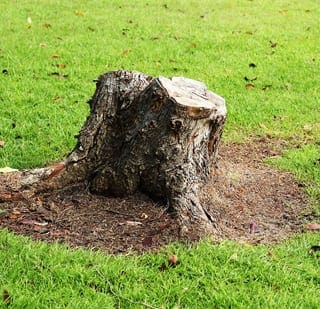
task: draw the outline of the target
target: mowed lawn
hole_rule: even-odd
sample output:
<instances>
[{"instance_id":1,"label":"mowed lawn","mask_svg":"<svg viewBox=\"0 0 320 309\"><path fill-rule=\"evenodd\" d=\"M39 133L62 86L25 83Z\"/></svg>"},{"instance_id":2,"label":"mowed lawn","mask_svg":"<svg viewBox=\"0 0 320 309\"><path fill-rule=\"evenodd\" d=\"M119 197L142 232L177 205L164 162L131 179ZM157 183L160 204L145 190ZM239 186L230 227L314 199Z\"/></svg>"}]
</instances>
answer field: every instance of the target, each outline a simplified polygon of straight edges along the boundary
<instances>
[{"instance_id":1,"label":"mowed lawn","mask_svg":"<svg viewBox=\"0 0 320 309\"><path fill-rule=\"evenodd\" d=\"M227 99L228 119L223 137L224 142L249 142L260 136L284 141L287 146L283 156L266 162L279 168L292 171L303 184L313 206L316 223L320 221L320 4L317 0L295 1L248 0L192 1L106 1L1 0L0 8L0 168L7 166L20 169L42 166L65 157L75 144L75 138L88 113L87 101L93 93L97 76L110 70L127 69L140 71L155 76L183 76L204 81L210 89ZM1 230L0 235L0 307L25 308L284 308L320 308L320 276L319 253L309 248L320 245L319 231L297 235L282 244L253 246L226 241L219 244L204 241L195 247L175 243L155 254L112 256L102 252L69 249L65 246L37 243ZM178 254L181 263L176 267L166 267L168 255Z\"/></svg>"}]
</instances>

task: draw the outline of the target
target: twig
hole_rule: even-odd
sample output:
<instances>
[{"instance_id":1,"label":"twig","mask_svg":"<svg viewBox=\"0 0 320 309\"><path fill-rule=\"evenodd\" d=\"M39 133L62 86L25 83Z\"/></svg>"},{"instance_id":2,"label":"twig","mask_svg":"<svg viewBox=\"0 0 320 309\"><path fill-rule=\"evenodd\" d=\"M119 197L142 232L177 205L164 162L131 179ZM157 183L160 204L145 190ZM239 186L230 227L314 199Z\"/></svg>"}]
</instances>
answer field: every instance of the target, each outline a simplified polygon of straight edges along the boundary
<instances>
[{"instance_id":1,"label":"twig","mask_svg":"<svg viewBox=\"0 0 320 309\"><path fill-rule=\"evenodd\" d=\"M146 308L159 309L159 308L148 304L143 302L137 301L135 301L131 299L124 296L118 294L113 290L112 285L112 284L104 274L99 270L95 268L94 270L95 270L100 277L104 280L105 280L108 285L109 289L111 293L112 294L116 297L127 301L132 304L139 305L146 307Z\"/></svg>"}]
</instances>

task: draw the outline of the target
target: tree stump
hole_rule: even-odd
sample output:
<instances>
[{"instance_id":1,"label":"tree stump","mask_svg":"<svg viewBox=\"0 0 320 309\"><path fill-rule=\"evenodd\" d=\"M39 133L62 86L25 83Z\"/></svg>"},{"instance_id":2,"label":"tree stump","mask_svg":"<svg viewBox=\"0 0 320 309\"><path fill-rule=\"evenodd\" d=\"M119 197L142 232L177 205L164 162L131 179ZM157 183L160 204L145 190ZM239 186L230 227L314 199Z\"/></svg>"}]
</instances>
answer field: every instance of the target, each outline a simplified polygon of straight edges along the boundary
<instances>
[{"instance_id":1,"label":"tree stump","mask_svg":"<svg viewBox=\"0 0 320 309\"><path fill-rule=\"evenodd\" d=\"M77 144L64 163L62 168L56 168L49 177L51 182L60 187L73 182L87 181L90 191L99 194L109 194L117 196L125 196L139 190L154 198L166 202L179 221L182 233L186 233L191 226L197 226L205 235L214 228L215 219L199 202L199 191L206 180L215 161L221 136L226 118L226 108L224 99L208 90L203 83L182 77L174 77L170 79L162 77L154 78L141 73L128 71L114 71L100 76L92 99L88 102L90 106L90 113L78 136Z\"/></svg>"}]
</instances>

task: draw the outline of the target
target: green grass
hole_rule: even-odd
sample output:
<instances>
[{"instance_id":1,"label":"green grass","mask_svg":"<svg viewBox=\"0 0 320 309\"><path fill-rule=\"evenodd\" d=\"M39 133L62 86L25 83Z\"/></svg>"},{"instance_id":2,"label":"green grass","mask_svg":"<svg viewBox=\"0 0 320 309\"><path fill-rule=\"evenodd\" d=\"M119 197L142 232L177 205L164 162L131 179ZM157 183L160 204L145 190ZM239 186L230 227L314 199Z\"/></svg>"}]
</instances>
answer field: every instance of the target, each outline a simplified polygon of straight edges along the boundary
<instances>
[{"instance_id":1,"label":"green grass","mask_svg":"<svg viewBox=\"0 0 320 309\"><path fill-rule=\"evenodd\" d=\"M18 168L40 166L68 154L75 142L74 135L78 132L88 112L85 102L92 96L94 89L93 80L101 73L120 68L137 70L156 76L182 75L207 82L209 88L225 97L227 101L229 117L224 136L226 141L246 139L250 133L283 137L298 136L304 138L304 127L308 124L310 138L319 141L320 130L319 85L320 66L319 62L320 44L319 6L317 1L308 1L293 3L289 1L214 1L193 1L186 5L184 1L17 1L2 0L0 6L0 34L1 38L0 47L0 138L7 143L0 153L0 166L7 165ZM256 87L249 90L244 87L250 82ZM60 78L51 73L57 73L67 78ZM257 80L247 82L244 78ZM257 67L249 67L253 63Z\"/></svg>"},{"instance_id":2,"label":"green grass","mask_svg":"<svg viewBox=\"0 0 320 309\"><path fill-rule=\"evenodd\" d=\"M94 80L99 75L110 70L127 69L137 70L155 76L185 76L206 82L210 89L227 98L228 120L224 135L224 141L241 141L264 135L286 139L289 143L283 157L270 161L279 168L292 171L304 183L314 205L319 205L320 169L320 93L319 89L320 69L320 8L318 0L295 1L283 0L165 1L105 1L1 0L0 6L0 140L6 143L0 150L0 167L27 168L43 165L62 158L71 150L75 142L74 136L80 129L88 113L88 107L85 103L94 93ZM141 308L130 303L125 298L167 308L260 308L316 308L320 306L319 293L319 258L308 254L308 247L319 244L319 234L305 234L273 247L260 246L250 247L230 242L215 245L205 242L194 248L173 245L158 255L128 256L113 257L105 254L79 250L73 251L58 245L37 244L2 230L0 234L0 291L7 290L12 297L12 308ZM178 267L160 271L159 268L171 252L177 252L182 262ZM246 84L253 84L252 89L247 89Z\"/></svg>"},{"instance_id":3,"label":"green grass","mask_svg":"<svg viewBox=\"0 0 320 309\"><path fill-rule=\"evenodd\" d=\"M193 248L188 248L181 245L172 245L158 254L147 254L140 256L112 256L81 250L71 250L60 245L51 245L31 242L25 238L15 236L3 230L0 234L0 257L3 262L0 265L0 286L8 291L12 299L12 306L16 308L140 308L143 307L130 302L142 302L156 307L177 308L319 308L319 290L320 280L319 273L320 259L308 253L309 249L318 239L315 234L302 237L296 237L289 242L273 247L262 246L254 247L227 242L213 245L209 242L204 242ZM167 258L173 253L177 253L181 263L174 267L168 267Z\"/></svg>"}]
</instances>

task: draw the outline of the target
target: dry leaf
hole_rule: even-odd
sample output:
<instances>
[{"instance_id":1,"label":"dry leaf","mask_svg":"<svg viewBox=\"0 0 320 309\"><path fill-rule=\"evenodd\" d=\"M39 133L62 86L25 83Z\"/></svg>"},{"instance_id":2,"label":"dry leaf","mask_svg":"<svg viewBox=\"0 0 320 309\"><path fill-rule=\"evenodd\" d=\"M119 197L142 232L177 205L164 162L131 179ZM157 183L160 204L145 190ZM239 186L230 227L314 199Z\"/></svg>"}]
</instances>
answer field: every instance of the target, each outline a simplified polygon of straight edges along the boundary
<instances>
[{"instance_id":1,"label":"dry leaf","mask_svg":"<svg viewBox=\"0 0 320 309\"><path fill-rule=\"evenodd\" d=\"M51 74L52 76L56 76L58 78L63 79L68 77L68 74L61 74L57 72L52 72Z\"/></svg>"},{"instance_id":2,"label":"dry leaf","mask_svg":"<svg viewBox=\"0 0 320 309\"><path fill-rule=\"evenodd\" d=\"M254 87L256 86L250 83L249 83L245 85L245 88L249 90L252 89L256 88Z\"/></svg>"},{"instance_id":3,"label":"dry leaf","mask_svg":"<svg viewBox=\"0 0 320 309\"><path fill-rule=\"evenodd\" d=\"M257 233L259 232L258 226L254 223L250 223L250 228L249 226L250 234Z\"/></svg>"},{"instance_id":4,"label":"dry leaf","mask_svg":"<svg viewBox=\"0 0 320 309\"><path fill-rule=\"evenodd\" d=\"M232 260L238 260L238 254L237 253L233 253L230 257L229 259Z\"/></svg>"},{"instance_id":5,"label":"dry leaf","mask_svg":"<svg viewBox=\"0 0 320 309\"><path fill-rule=\"evenodd\" d=\"M8 291L6 289L4 290L3 291L3 301L6 305L10 305L10 304L12 301L11 297Z\"/></svg>"},{"instance_id":6,"label":"dry leaf","mask_svg":"<svg viewBox=\"0 0 320 309\"><path fill-rule=\"evenodd\" d=\"M4 168L0 168L0 173L6 173L15 172L19 170L8 167L2 167Z\"/></svg>"},{"instance_id":7,"label":"dry leaf","mask_svg":"<svg viewBox=\"0 0 320 309\"><path fill-rule=\"evenodd\" d=\"M259 127L260 127L266 130L268 129L263 123L259 123Z\"/></svg>"},{"instance_id":8,"label":"dry leaf","mask_svg":"<svg viewBox=\"0 0 320 309\"><path fill-rule=\"evenodd\" d=\"M66 64L60 63L55 65L57 66L56 67L63 69L66 68Z\"/></svg>"},{"instance_id":9,"label":"dry leaf","mask_svg":"<svg viewBox=\"0 0 320 309\"><path fill-rule=\"evenodd\" d=\"M177 266L175 265L179 264L179 260L176 254L171 255L168 259L169 265L172 266Z\"/></svg>"},{"instance_id":10,"label":"dry leaf","mask_svg":"<svg viewBox=\"0 0 320 309\"><path fill-rule=\"evenodd\" d=\"M320 230L320 224L316 223L308 223L307 226L308 229L311 230Z\"/></svg>"},{"instance_id":11,"label":"dry leaf","mask_svg":"<svg viewBox=\"0 0 320 309\"><path fill-rule=\"evenodd\" d=\"M263 91L264 89L264 91L269 89L273 86L269 84L268 85L264 85L262 88Z\"/></svg>"},{"instance_id":12,"label":"dry leaf","mask_svg":"<svg viewBox=\"0 0 320 309\"><path fill-rule=\"evenodd\" d=\"M308 132L312 131L313 127L312 125L308 124L307 124L303 126L303 130L306 132Z\"/></svg>"},{"instance_id":13,"label":"dry leaf","mask_svg":"<svg viewBox=\"0 0 320 309\"><path fill-rule=\"evenodd\" d=\"M270 46L271 48L275 48L277 45L277 43L276 42L268 41L270 42Z\"/></svg>"},{"instance_id":14,"label":"dry leaf","mask_svg":"<svg viewBox=\"0 0 320 309\"><path fill-rule=\"evenodd\" d=\"M268 251L267 255L270 257L274 257L274 253L272 251Z\"/></svg>"},{"instance_id":15,"label":"dry leaf","mask_svg":"<svg viewBox=\"0 0 320 309\"><path fill-rule=\"evenodd\" d=\"M130 52L130 50L124 50L122 53L122 54L127 56Z\"/></svg>"},{"instance_id":16,"label":"dry leaf","mask_svg":"<svg viewBox=\"0 0 320 309\"><path fill-rule=\"evenodd\" d=\"M81 10L76 10L74 11L75 15L80 16L84 16L85 14L85 12Z\"/></svg>"},{"instance_id":17,"label":"dry leaf","mask_svg":"<svg viewBox=\"0 0 320 309\"><path fill-rule=\"evenodd\" d=\"M13 219L14 220L18 218L21 214L21 212L17 210L13 210L11 214L10 215L10 219Z\"/></svg>"},{"instance_id":18,"label":"dry leaf","mask_svg":"<svg viewBox=\"0 0 320 309\"><path fill-rule=\"evenodd\" d=\"M63 99L62 98L58 96L53 99L55 102L59 102Z\"/></svg>"},{"instance_id":19,"label":"dry leaf","mask_svg":"<svg viewBox=\"0 0 320 309\"><path fill-rule=\"evenodd\" d=\"M0 148L4 147L5 143L5 141L1 140L0 141Z\"/></svg>"},{"instance_id":20,"label":"dry leaf","mask_svg":"<svg viewBox=\"0 0 320 309\"><path fill-rule=\"evenodd\" d=\"M56 59L60 57L58 56L60 55L55 54L51 55L52 60L53 59Z\"/></svg>"},{"instance_id":21,"label":"dry leaf","mask_svg":"<svg viewBox=\"0 0 320 309\"><path fill-rule=\"evenodd\" d=\"M46 47L46 43L40 43L39 47L40 45L40 48L45 48Z\"/></svg>"}]
</instances>

